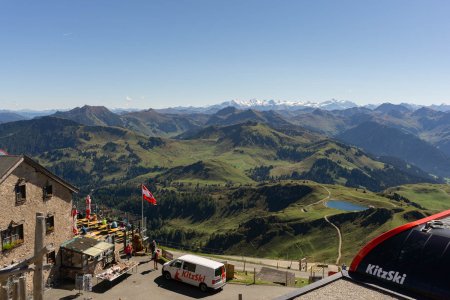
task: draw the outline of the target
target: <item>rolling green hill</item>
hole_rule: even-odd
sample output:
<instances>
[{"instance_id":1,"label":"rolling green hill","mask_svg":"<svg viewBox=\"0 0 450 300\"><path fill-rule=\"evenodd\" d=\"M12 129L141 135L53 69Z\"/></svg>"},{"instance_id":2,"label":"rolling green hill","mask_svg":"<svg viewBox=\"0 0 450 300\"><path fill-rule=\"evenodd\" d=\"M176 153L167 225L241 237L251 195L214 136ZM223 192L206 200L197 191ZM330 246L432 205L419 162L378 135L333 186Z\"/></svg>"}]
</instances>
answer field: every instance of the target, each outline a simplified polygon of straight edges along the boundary
<instances>
[{"instance_id":1,"label":"rolling green hill","mask_svg":"<svg viewBox=\"0 0 450 300\"><path fill-rule=\"evenodd\" d=\"M254 185L226 185L216 184L200 187L186 183L182 186L177 186L178 192L174 191L175 185L167 186L157 185L151 186L158 201L158 206L145 206L145 213L150 220L151 235L162 243L166 241L206 252L240 255L298 259L306 257L311 261L319 261L334 263L337 255L338 240L336 230L323 219L325 215L340 228L343 238L342 261L348 264L361 247L371 239L392 228L430 214L437 210L419 208L414 203L396 200L362 189L348 188L337 185L324 185L309 181L281 181L283 182ZM139 214L141 204L128 195L133 193L133 189L119 184L117 196L111 199L111 188L99 191L94 197L100 201ZM360 212L350 212L329 208L324 205L329 191L332 199L343 200L371 208ZM446 207L450 206L448 199Z\"/></svg>"},{"instance_id":2,"label":"rolling green hill","mask_svg":"<svg viewBox=\"0 0 450 300\"><path fill-rule=\"evenodd\" d=\"M309 132L298 127L286 127L278 130L261 123L250 122L222 127L208 127L186 140L177 140L143 136L135 132L118 127L96 126L86 126L67 120L49 117L38 119L0 124L0 147L12 153L24 153L37 158L45 165L83 189L124 180L138 181L145 177L153 177L171 181L197 181L204 184L213 182L232 183L250 183L254 181L289 179L297 180L308 179L330 184L336 183L348 186L363 187L373 190L381 190L390 186L408 183L427 182L435 183L434 179L423 174L411 174L392 165L380 162L360 150ZM263 174L258 174L261 170L265 170Z\"/></svg>"},{"instance_id":3,"label":"rolling green hill","mask_svg":"<svg viewBox=\"0 0 450 300\"><path fill-rule=\"evenodd\" d=\"M416 204L421 207L428 210L435 211L435 212L450 209L450 186L443 184L415 184L413 185L404 185L387 189L385 192L386 195L403 202L408 203Z\"/></svg>"},{"instance_id":4,"label":"rolling green hill","mask_svg":"<svg viewBox=\"0 0 450 300\"><path fill-rule=\"evenodd\" d=\"M35 158L59 175L81 188L80 198L93 188L93 200L134 214L140 214L139 183L146 183L158 198L158 205L145 208L152 235L161 241L166 240L203 249L236 254L301 258L306 256L315 261L334 262L337 250L337 237L335 229L324 220L325 214L342 229L344 242L344 259L347 263L363 244L381 232L444 207L441 200L421 202L408 194L401 198L388 191L378 194L373 192L397 185L422 182L435 183L434 179L421 172L409 172L398 162L382 162L358 149L292 125L276 128L256 122L248 122L226 126L210 126L182 140L146 136L124 128L103 126L88 126L60 118L44 117L44 118L0 124L0 148L12 153L25 153ZM329 190L332 199L344 200L369 207L365 212L346 212L326 207L323 200L327 200ZM400 187L399 193L408 193L407 187Z\"/></svg>"}]
</instances>

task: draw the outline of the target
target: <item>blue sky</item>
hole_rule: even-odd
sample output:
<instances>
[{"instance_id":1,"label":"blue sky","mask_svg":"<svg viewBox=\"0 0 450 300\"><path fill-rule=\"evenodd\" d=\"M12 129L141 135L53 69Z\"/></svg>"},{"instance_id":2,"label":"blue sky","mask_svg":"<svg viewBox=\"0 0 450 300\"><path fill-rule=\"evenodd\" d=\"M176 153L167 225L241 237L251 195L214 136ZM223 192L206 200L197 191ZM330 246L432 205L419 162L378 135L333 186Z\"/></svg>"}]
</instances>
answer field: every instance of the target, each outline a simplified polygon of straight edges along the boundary
<instances>
[{"instance_id":1,"label":"blue sky","mask_svg":"<svg viewBox=\"0 0 450 300\"><path fill-rule=\"evenodd\" d=\"M233 99L260 99L324 101L333 98L351 100L360 104L389 102L396 103L405 102L426 104L450 102L450 1L379 0L375 1L320 1L210 0L114 1L85 0L29 1L0 1L0 109L31 108L35 109L68 108L86 104L113 107L134 107L141 108L214 104Z\"/></svg>"}]
</instances>

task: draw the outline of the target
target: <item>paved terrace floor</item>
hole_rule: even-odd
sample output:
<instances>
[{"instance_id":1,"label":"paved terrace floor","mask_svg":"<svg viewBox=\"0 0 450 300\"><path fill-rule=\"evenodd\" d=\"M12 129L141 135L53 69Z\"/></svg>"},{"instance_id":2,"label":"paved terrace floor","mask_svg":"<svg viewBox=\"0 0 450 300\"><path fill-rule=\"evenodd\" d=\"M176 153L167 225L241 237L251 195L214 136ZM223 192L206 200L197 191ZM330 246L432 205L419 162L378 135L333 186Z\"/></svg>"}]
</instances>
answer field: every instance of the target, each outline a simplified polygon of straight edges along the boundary
<instances>
[{"instance_id":1,"label":"paved terrace floor","mask_svg":"<svg viewBox=\"0 0 450 300\"><path fill-rule=\"evenodd\" d=\"M78 290L73 290L73 284L66 289L62 288L56 288L48 290L45 294L45 299L58 299L62 300L77 299L96 299L115 300L119 299L124 300L151 299L200 299L229 300L238 299L239 294L243 294L243 300L260 299L272 299L276 297L293 291L295 288L276 286L250 285L228 284L220 291L214 292L202 293L197 287L174 281L166 281L161 275L161 264L158 271L153 270L153 262L149 262L149 257L134 257L133 259L140 263L136 272L131 272L119 279L111 286L108 281L100 282L95 286L92 292L85 292L81 295L77 295ZM94 278L94 284L97 282Z\"/></svg>"}]
</instances>

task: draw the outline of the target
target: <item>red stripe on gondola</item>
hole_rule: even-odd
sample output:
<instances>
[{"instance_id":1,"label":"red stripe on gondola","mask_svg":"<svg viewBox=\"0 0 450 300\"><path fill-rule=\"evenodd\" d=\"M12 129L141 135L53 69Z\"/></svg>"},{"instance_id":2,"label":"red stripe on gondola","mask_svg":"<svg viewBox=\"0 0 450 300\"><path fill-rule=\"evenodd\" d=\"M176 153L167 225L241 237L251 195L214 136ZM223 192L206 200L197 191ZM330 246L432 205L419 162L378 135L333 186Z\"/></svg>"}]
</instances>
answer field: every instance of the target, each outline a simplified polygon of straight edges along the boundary
<instances>
[{"instance_id":1,"label":"red stripe on gondola","mask_svg":"<svg viewBox=\"0 0 450 300\"><path fill-rule=\"evenodd\" d=\"M447 210L436 214L419 220L408 223L393 229L384 233L377 237L372 240L362 248L354 258L352 262L349 270L355 272L360 263L366 255L382 242L402 232L412 228L430 221L440 219L445 217L450 216L450 210Z\"/></svg>"}]
</instances>

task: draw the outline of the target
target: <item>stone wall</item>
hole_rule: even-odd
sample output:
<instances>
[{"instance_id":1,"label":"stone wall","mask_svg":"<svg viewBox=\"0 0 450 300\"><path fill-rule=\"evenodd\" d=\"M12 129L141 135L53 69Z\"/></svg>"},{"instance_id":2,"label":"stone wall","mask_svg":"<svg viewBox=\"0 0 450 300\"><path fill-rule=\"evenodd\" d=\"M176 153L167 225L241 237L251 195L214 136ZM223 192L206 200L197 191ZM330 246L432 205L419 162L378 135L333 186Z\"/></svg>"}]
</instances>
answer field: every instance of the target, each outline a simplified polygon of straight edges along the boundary
<instances>
[{"instance_id":1,"label":"stone wall","mask_svg":"<svg viewBox=\"0 0 450 300\"><path fill-rule=\"evenodd\" d=\"M34 255L34 244L36 217L36 212L41 212L45 215L54 215L54 231L45 235L44 245L53 244L56 256L56 262L51 271L46 271L44 281L46 282L50 274L52 275L50 279L58 277L58 270L60 262L59 251L59 245L63 242L73 237L71 216L72 200L72 192L62 185L56 182L24 162L3 182L0 185L0 230L6 229L12 221L15 223L23 223L24 229L24 241L22 245L7 251L0 251L0 267L7 266L14 262L18 262ZM26 183L26 201L22 204L16 205L15 187L20 178L24 178ZM53 194L51 198L44 199L43 192L43 187L50 183L53 188ZM32 274L27 274L27 287L31 290L32 280ZM44 258L44 264L46 264L45 256Z\"/></svg>"}]
</instances>

